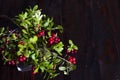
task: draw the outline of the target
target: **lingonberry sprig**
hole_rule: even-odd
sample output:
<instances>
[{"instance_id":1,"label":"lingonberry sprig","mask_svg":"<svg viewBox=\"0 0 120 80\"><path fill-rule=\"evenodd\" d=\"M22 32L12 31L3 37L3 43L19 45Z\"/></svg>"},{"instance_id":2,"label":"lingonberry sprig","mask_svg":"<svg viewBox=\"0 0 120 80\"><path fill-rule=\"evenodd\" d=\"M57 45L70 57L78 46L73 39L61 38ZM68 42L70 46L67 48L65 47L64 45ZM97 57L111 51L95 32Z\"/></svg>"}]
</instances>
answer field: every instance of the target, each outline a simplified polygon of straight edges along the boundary
<instances>
[{"instance_id":1,"label":"lingonberry sprig","mask_svg":"<svg viewBox=\"0 0 120 80\"><path fill-rule=\"evenodd\" d=\"M67 73L68 75L70 71L75 70L76 63L76 59L74 56L75 54L73 53L77 53L78 49L78 47L70 40L68 41L68 45L64 49L65 45L62 39L63 39L61 35L63 31L63 27L60 25L58 25L54 24L53 18L51 18L45 15L46 14L41 14L41 10L39 10L37 5L33 8L27 9L26 11L22 13L17 15L14 19L12 19L15 25L17 25L17 27L15 26L17 28L4 27L0 27L0 54L2 54L3 60L5 65L8 64L6 65L16 66L19 72L20 71L26 71L31 69L33 75L34 75L40 72L40 74L42 74L44 78L43 80L44 80L56 77L61 71L66 75ZM29 65L30 69L20 69L25 65ZM32 68L30 67L33 66Z\"/></svg>"},{"instance_id":2,"label":"lingonberry sprig","mask_svg":"<svg viewBox=\"0 0 120 80\"><path fill-rule=\"evenodd\" d=\"M53 34L52 32L51 37L48 38L48 45L56 44L60 42L60 38L58 37L57 36L54 32Z\"/></svg>"}]
</instances>

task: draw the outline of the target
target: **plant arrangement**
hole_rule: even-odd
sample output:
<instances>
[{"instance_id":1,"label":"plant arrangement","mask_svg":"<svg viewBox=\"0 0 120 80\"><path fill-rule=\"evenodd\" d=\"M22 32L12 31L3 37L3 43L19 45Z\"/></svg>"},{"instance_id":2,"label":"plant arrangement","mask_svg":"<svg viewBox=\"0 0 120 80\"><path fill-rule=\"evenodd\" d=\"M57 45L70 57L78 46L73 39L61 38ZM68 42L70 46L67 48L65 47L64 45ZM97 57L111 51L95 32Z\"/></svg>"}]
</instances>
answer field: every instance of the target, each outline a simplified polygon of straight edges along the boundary
<instances>
[{"instance_id":1,"label":"plant arrangement","mask_svg":"<svg viewBox=\"0 0 120 80\"><path fill-rule=\"evenodd\" d=\"M14 18L12 20L18 27L17 27L13 29L8 26L6 27L7 26L0 27L0 53L2 54L2 58L4 62L5 65L16 66L20 65L18 64L27 65L31 65L30 67L32 71L32 74L36 74L39 73L43 75L45 80L56 77L58 75L62 72L66 75L68 75L70 71L74 70L76 67L76 61L75 54L77 53L78 47L74 44L72 40L68 40L68 43L65 44L62 40L63 27L60 25L55 25L53 19L48 17L44 14L41 14L41 10L39 10L37 5L33 7L35 8L30 8L18 15ZM22 70L18 68L19 71L24 71L26 70Z\"/></svg>"}]
</instances>

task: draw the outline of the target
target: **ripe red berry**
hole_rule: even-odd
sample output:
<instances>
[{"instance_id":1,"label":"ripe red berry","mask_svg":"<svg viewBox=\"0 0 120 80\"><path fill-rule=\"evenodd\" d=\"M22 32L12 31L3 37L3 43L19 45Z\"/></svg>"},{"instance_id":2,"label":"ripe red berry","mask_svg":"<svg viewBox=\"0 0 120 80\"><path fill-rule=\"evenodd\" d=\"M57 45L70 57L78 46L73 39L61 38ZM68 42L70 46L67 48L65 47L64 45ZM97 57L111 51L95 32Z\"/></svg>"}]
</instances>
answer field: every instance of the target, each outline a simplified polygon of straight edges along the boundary
<instances>
[{"instance_id":1,"label":"ripe red berry","mask_svg":"<svg viewBox=\"0 0 120 80\"><path fill-rule=\"evenodd\" d=\"M12 61L8 61L8 65L10 65L14 66L16 64L14 60L10 60Z\"/></svg>"},{"instance_id":2,"label":"ripe red berry","mask_svg":"<svg viewBox=\"0 0 120 80\"><path fill-rule=\"evenodd\" d=\"M21 58L20 57L19 62L22 62L25 61Z\"/></svg>"},{"instance_id":3,"label":"ripe red berry","mask_svg":"<svg viewBox=\"0 0 120 80\"><path fill-rule=\"evenodd\" d=\"M15 65L15 61L13 59L11 62L12 65Z\"/></svg>"},{"instance_id":4,"label":"ripe red berry","mask_svg":"<svg viewBox=\"0 0 120 80\"><path fill-rule=\"evenodd\" d=\"M56 34L55 33L51 33L52 38L53 37L56 37Z\"/></svg>"},{"instance_id":5,"label":"ripe red berry","mask_svg":"<svg viewBox=\"0 0 120 80\"><path fill-rule=\"evenodd\" d=\"M39 37L44 36L45 35L45 31L44 30L40 30L42 31L38 31L40 32L36 35Z\"/></svg>"},{"instance_id":6,"label":"ripe red berry","mask_svg":"<svg viewBox=\"0 0 120 80\"><path fill-rule=\"evenodd\" d=\"M55 39L55 43L58 43L60 40L60 38L56 37Z\"/></svg>"},{"instance_id":7,"label":"ripe red berry","mask_svg":"<svg viewBox=\"0 0 120 80\"><path fill-rule=\"evenodd\" d=\"M75 58L71 56L67 59L73 64L76 64L76 58Z\"/></svg>"},{"instance_id":8,"label":"ripe red berry","mask_svg":"<svg viewBox=\"0 0 120 80\"><path fill-rule=\"evenodd\" d=\"M8 61L8 65L11 65L11 61Z\"/></svg>"},{"instance_id":9,"label":"ripe red berry","mask_svg":"<svg viewBox=\"0 0 120 80\"><path fill-rule=\"evenodd\" d=\"M26 57L24 55L20 55L18 59L19 62L23 62L26 61Z\"/></svg>"},{"instance_id":10,"label":"ripe red berry","mask_svg":"<svg viewBox=\"0 0 120 80\"><path fill-rule=\"evenodd\" d=\"M26 58L24 55L22 58L25 62Z\"/></svg>"}]
</instances>

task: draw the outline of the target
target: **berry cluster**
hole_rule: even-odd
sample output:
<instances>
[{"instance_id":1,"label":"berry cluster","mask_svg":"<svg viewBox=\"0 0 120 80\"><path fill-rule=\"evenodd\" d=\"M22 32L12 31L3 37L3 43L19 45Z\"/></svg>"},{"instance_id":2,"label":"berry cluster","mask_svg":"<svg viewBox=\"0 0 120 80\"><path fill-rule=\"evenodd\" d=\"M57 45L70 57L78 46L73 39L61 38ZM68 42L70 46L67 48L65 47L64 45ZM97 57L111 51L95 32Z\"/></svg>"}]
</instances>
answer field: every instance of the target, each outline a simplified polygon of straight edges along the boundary
<instances>
[{"instance_id":1,"label":"berry cluster","mask_svg":"<svg viewBox=\"0 0 120 80\"><path fill-rule=\"evenodd\" d=\"M75 58L71 56L70 55L68 59L72 64L76 64L76 58Z\"/></svg>"},{"instance_id":2,"label":"berry cluster","mask_svg":"<svg viewBox=\"0 0 120 80\"><path fill-rule=\"evenodd\" d=\"M42 30L38 32L37 36L39 37L44 36L45 32L46 31Z\"/></svg>"},{"instance_id":3,"label":"berry cluster","mask_svg":"<svg viewBox=\"0 0 120 80\"><path fill-rule=\"evenodd\" d=\"M20 55L18 58L19 63L20 62L22 62L26 61L27 58L23 55Z\"/></svg>"},{"instance_id":4,"label":"berry cluster","mask_svg":"<svg viewBox=\"0 0 120 80\"><path fill-rule=\"evenodd\" d=\"M52 33L50 38L48 40L48 45L57 44L60 40L60 38L55 35L57 34Z\"/></svg>"},{"instance_id":5,"label":"berry cluster","mask_svg":"<svg viewBox=\"0 0 120 80\"><path fill-rule=\"evenodd\" d=\"M12 66L16 65L15 61L13 60L9 61L8 60L8 65L12 65Z\"/></svg>"}]
</instances>

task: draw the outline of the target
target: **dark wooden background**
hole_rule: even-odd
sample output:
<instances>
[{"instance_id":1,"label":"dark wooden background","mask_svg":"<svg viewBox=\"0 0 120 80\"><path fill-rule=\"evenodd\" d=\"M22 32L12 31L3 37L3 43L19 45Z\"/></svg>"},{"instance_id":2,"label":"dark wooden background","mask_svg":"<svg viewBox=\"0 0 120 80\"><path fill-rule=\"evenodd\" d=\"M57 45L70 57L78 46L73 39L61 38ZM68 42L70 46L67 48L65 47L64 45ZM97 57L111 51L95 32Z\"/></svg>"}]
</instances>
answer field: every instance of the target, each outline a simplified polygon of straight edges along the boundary
<instances>
[{"instance_id":1,"label":"dark wooden background","mask_svg":"<svg viewBox=\"0 0 120 80\"><path fill-rule=\"evenodd\" d=\"M55 80L120 80L120 0L0 0L0 15L6 15L12 18L13 17L19 13L23 11L29 6L33 6L38 3L40 9L42 9L43 13L47 14L49 16L54 17L55 23L60 24L64 26L64 39L72 39L79 46L79 50L77 56L76 55L77 61L77 69L68 76L59 75ZM7 66L2 66L1 64L0 71L0 80L32 80L31 77L30 72L18 72L15 68L11 68ZM35 80L39 80L36 75ZM0 23L0 24L4 24L2 23Z\"/></svg>"}]
</instances>

